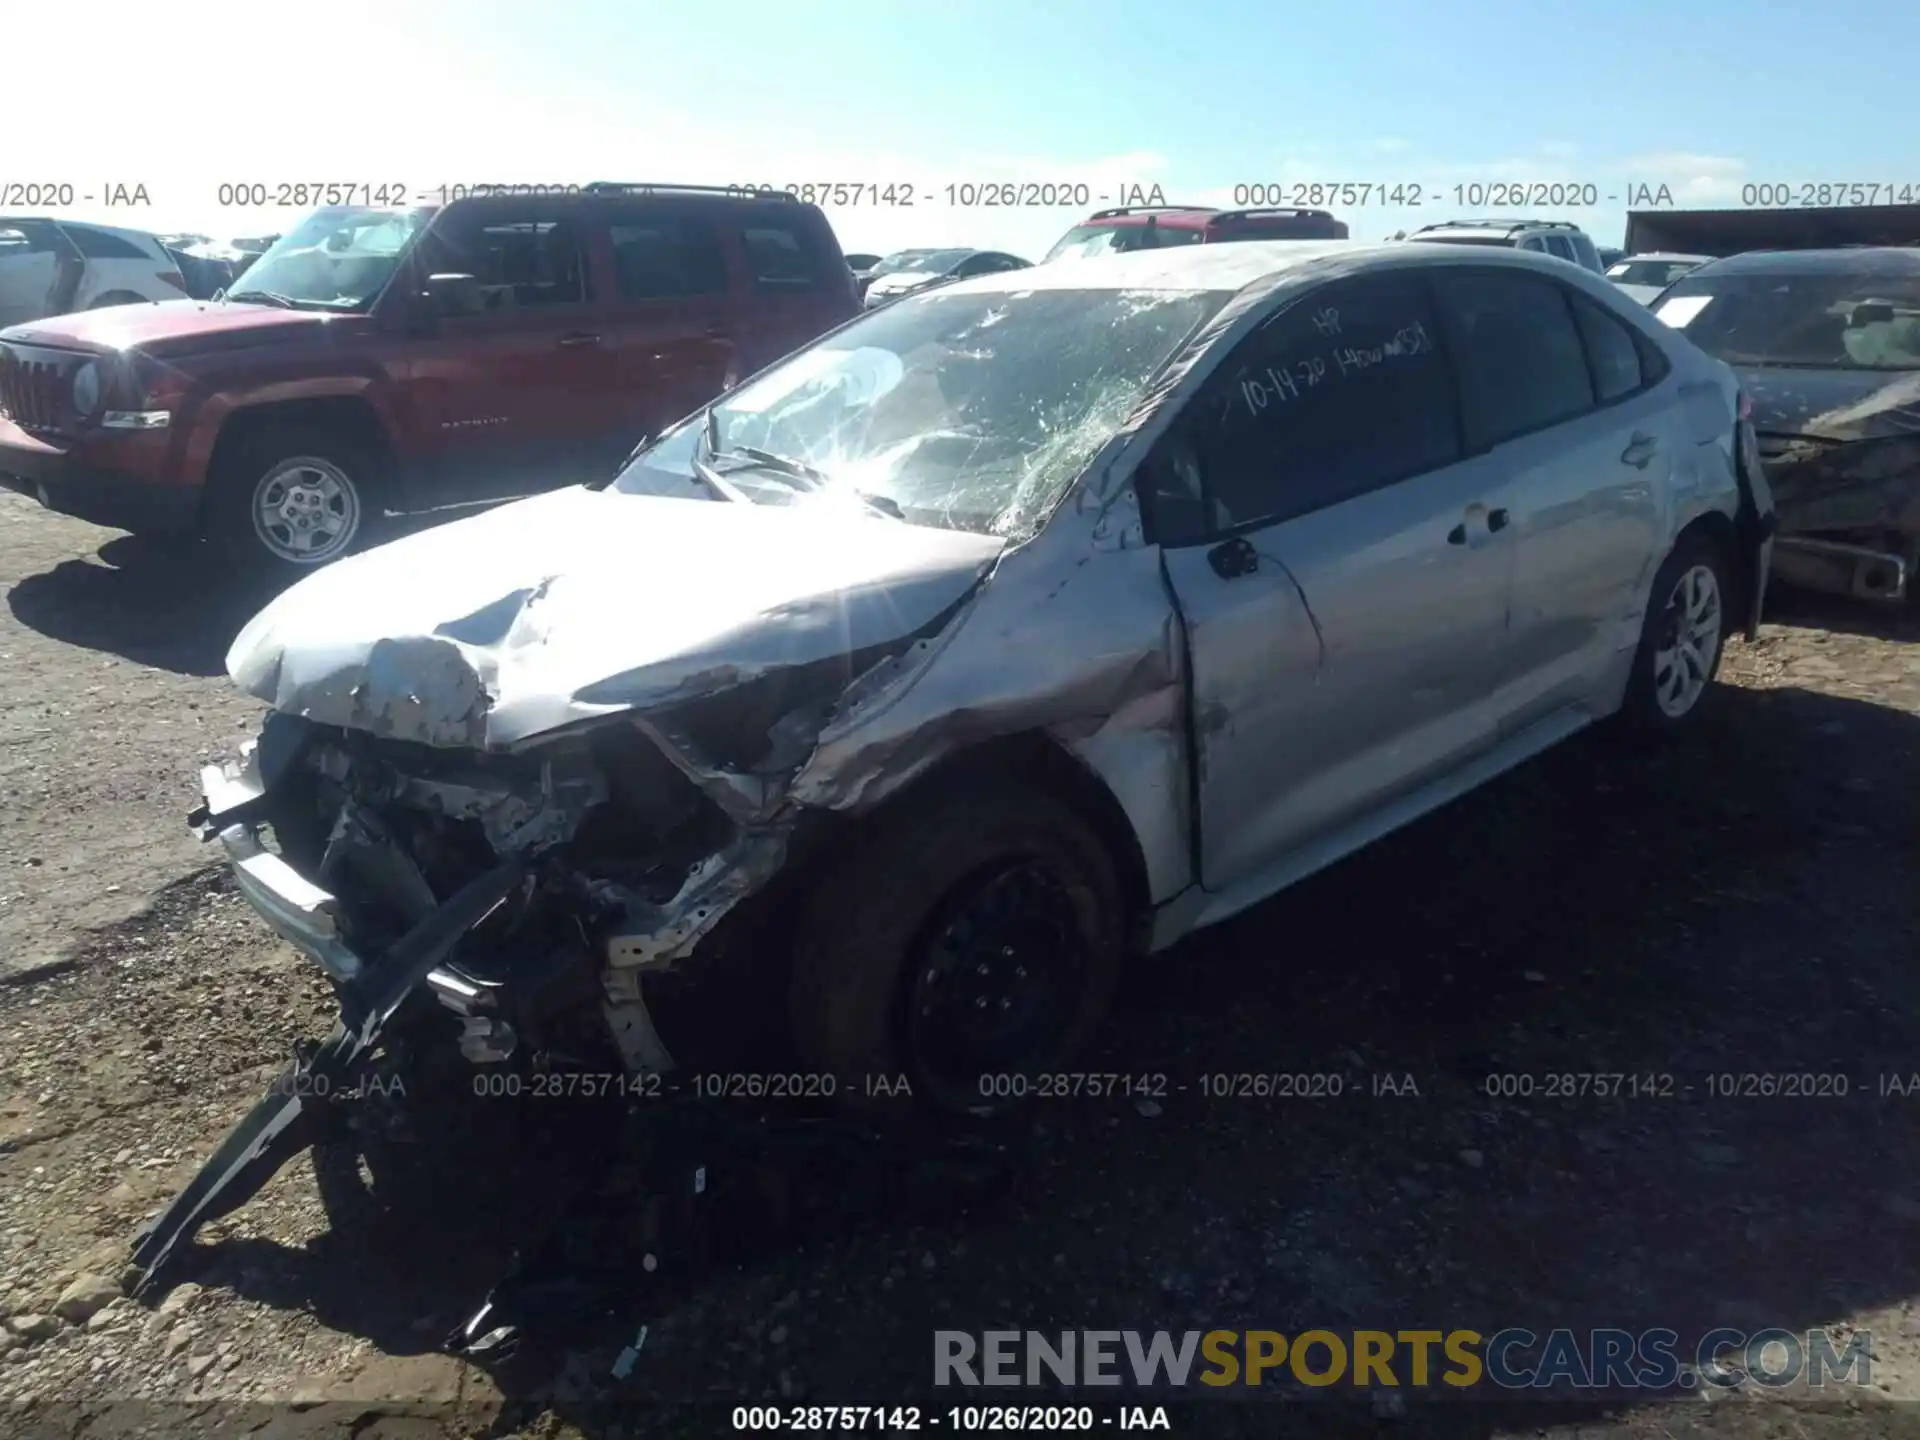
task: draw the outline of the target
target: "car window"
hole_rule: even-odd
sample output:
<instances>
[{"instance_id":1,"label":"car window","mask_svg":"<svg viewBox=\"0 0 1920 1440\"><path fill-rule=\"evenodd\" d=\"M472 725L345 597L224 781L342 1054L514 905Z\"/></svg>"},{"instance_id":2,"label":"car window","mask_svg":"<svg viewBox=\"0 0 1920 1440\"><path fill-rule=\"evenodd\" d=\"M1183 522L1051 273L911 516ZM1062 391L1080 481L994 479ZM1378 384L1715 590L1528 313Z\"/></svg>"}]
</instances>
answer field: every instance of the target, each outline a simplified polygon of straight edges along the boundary
<instances>
[{"instance_id":1,"label":"car window","mask_svg":"<svg viewBox=\"0 0 1920 1440\"><path fill-rule=\"evenodd\" d=\"M1568 237L1574 251L1575 259L1581 266L1597 273L1603 268L1596 248L1584 233L1577 233Z\"/></svg>"},{"instance_id":2,"label":"car window","mask_svg":"<svg viewBox=\"0 0 1920 1440\"><path fill-rule=\"evenodd\" d=\"M1240 346L1199 401L1193 438L1215 529L1306 514L1455 461L1461 453L1453 396L1426 290L1416 276L1374 278L1338 284L1298 301Z\"/></svg>"},{"instance_id":3,"label":"car window","mask_svg":"<svg viewBox=\"0 0 1920 1440\"><path fill-rule=\"evenodd\" d=\"M712 223L698 216L662 214L617 217L609 230L619 294L626 299L648 299L721 294L728 290L728 278L718 232Z\"/></svg>"},{"instance_id":4,"label":"car window","mask_svg":"<svg viewBox=\"0 0 1920 1440\"><path fill-rule=\"evenodd\" d=\"M28 221L9 221L0 225L0 260L32 254L42 254L60 249L51 225L44 222Z\"/></svg>"},{"instance_id":5,"label":"car window","mask_svg":"<svg viewBox=\"0 0 1920 1440\"><path fill-rule=\"evenodd\" d=\"M1609 279L1621 284L1664 288L1672 284L1697 266L1698 262L1686 261L1652 261L1631 260L1618 263L1606 272Z\"/></svg>"},{"instance_id":6,"label":"car window","mask_svg":"<svg viewBox=\"0 0 1920 1440\"><path fill-rule=\"evenodd\" d=\"M1537 235L1524 235L1516 243L1516 248L1544 253L1548 253L1543 238Z\"/></svg>"},{"instance_id":7,"label":"car window","mask_svg":"<svg viewBox=\"0 0 1920 1440\"><path fill-rule=\"evenodd\" d=\"M813 288L817 284L816 268L805 242L794 227L774 222L758 221L742 227L741 239L756 287L786 290Z\"/></svg>"},{"instance_id":8,"label":"car window","mask_svg":"<svg viewBox=\"0 0 1920 1440\"><path fill-rule=\"evenodd\" d=\"M77 250L86 258L106 260L149 260L153 258L148 252L123 237L87 226L67 224L63 227Z\"/></svg>"},{"instance_id":9,"label":"car window","mask_svg":"<svg viewBox=\"0 0 1920 1440\"><path fill-rule=\"evenodd\" d=\"M1598 401L1604 404L1631 394L1643 387L1641 351L1629 326L1605 311L1604 307L1584 296L1569 292L1567 298L1572 307L1591 368L1593 383Z\"/></svg>"},{"instance_id":10,"label":"car window","mask_svg":"<svg viewBox=\"0 0 1920 1440\"><path fill-rule=\"evenodd\" d=\"M1555 233L1540 237L1548 252L1556 257L1577 264L1577 256L1569 238L1564 235Z\"/></svg>"},{"instance_id":11,"label":"car window","mask_svg":"<svg viewBox=\"0 0 1920 1440\"><path fill-rule=\"evenodd\" d=\"M1434 277L1447 323L1451 352L1458 371L1470 445L1479 448L1569 419L1590 409L1595 402L1584 349L1562 286L1536 275L1482 270L1442 270Z\"/></svg>"},{"instance_id":12,"label":"car window","mask_svg":"<svg viewBox=\"0 0 1920 1440\"><path fill-rule=\"evenodd\" d=\"M428 273L472 274L489 312L583 302L585 297L584 270L576 227L566 218L529 212L518 217L497 212L449 216L446 225L434 229L427 249Z\"/></svg>"},{"instance_id":13,"label":"car window","mask_svg":"<svg viewBox=\"0 0 1920 1440\"><path fill-rule=\"evenodd\" d=\"M1730 364L1767 367L1856 370L1920 370L1920 276L1907 273L1842 269L1834 272L1728 273L1709 267L1681 278L1661 299L1654 314L1711 355Z\"/></svg>"}]
</instances>

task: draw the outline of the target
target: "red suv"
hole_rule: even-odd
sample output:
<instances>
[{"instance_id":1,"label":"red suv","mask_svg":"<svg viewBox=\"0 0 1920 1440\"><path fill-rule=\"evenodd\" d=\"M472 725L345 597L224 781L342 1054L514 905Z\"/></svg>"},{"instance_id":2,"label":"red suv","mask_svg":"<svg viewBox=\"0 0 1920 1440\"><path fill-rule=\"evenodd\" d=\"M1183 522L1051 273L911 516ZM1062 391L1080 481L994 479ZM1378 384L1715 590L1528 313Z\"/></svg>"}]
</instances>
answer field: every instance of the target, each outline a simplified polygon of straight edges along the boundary
<instances>
[{"instance_id":1,"label":"red suv","mask_svg":"<svg viewBox=\"0 0 1920 1440\"><path fill-rule=\"evenodd\" d=\"M1196 243L1258 240L1349 239L1348 226L1323 210L1271 208L1223 210L1201 206L1144 206L1103 209L1068 231L1044 257L1042 264L1062 258L1089 258L1103 254Z\"/></svg>"},{"instance_id":2,"label":"red suv","mask_svg":"<svg viewBox=\"0 0 1920 1440\"><path fill-rule=\"evenodd\" d=\"M388 514L527 494L605 475L639 442L861 309L837 240L820 209L791 198L696 187L597 184L553 193L464 196L438 208L331 207L317 212L271 247L221 298L68 315L0 331L0 484L36 497L50 508L123 529L210 537L238 557L294 573L378 541Z\"/></svg>"}]
</instances>

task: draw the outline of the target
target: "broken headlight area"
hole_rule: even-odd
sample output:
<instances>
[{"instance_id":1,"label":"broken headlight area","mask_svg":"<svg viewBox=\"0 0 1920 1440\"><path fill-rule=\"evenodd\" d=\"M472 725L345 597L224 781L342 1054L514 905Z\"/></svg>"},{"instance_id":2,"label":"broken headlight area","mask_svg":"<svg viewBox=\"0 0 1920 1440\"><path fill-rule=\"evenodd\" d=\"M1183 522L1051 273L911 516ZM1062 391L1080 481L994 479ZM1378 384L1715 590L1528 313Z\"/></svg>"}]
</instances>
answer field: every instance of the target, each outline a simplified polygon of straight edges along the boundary
<instances>
[{"instance_id":1,"label":"broken headlight area","mask_svg":"<svg viewBox=\"0 0 1920 1440\"><path fill-rule=\"evenodd\" d=\"M765 882L785 858L784 830L744 827L695 777L704 773L634 723L615 723L559 737L523 755L453 751L275 716L238 762L202 772L206 801L189 821L226 850L239 890L273 929L327 973L342 1010L333 1034L306 1048L183 1194L143 1232L133 1257L147 1284L181 1240L249 1198L293 1154L336 1130L340 1108L391 1095L394 1057L457 1050L470 1064L542 1071L659 1072L674 1065L649 1012L643 977L671 987L679 963L738 901Z\"/></svg>"},{"instance_id":2,"label":"broken headlight area","mask_svg":"<svg viewBox=\"0 0 1920 1440\"><path fill-rule=\"evenodd\" d=\"M272 927L324 968L349 1005L387 953L476 876L512 857L526 862L527 875L424 976L423 990L464 1022L463 1049L475 1063L497 1063L525 1050L596 1067L615 1058L634 1070L665 1069L671 1060L648 1032L637 975L685 955L727 904L754 852L774 843L745 833L655 742L630 725L616 724L565 737L528 754L480 755L316 726L268 784L260 762L265 742L238 766L205 777L209 804L196 821L226 847L243 893ZM238 809L215 810L221 799L241 801Z\"/></svg>"}]
</instances>

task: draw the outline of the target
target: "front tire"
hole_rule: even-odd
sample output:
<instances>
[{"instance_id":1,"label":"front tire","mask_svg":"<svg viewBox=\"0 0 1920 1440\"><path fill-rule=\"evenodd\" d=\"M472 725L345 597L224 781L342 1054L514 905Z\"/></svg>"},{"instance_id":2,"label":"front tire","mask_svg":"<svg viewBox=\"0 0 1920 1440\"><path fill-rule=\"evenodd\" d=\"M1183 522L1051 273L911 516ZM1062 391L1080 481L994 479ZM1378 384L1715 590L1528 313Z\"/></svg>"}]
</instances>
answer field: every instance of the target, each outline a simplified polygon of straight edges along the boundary
<instances>
[{"instance_id":1,"label":"front tire","mask_svg":"<svg viewBox=\"0 0 1920 1440\"><path fill-rule=\"evenodd\" d=\"M1725 645L1733 589L1725 550L1705 534L1685 535L1656 574L1622 713L1627 728L1642 735L1660 735L1680 728L1697 714L1717 671Z\"/></svg>"},{"instance_id":2,"label":"front tire","mask_svg":"<svg viewBox=\"0 0 1920 1440\"><path fill-rule=\"evenodd\" d=\"M209 536L240 566L291 580L375 543L384 530L384 487L376 454L352 437L309 426L278 426L248 439L224 462L210 494Z\"/></svg>"},{"instance_id":3,"label":"front tire","mask_svg":"<svg viewBox=\"0 0 1920 1440\"><path fill-rule=\"evenodd\" d=\"M950 786L909 799L875 818L812 888L799 916L789 1008L795 1047L804 1068L835 1077L837 1096L857 1109L900 1108L903 1076L917 1101L949 1114L1001 1109L1028 1088L1020 1082L1065 1067L1084 1047L1111 1001L1126 935L1122 892L1112 859L1099 835L1067 804L1038 789L997 781Z\"/></svg>"}]
</instances>

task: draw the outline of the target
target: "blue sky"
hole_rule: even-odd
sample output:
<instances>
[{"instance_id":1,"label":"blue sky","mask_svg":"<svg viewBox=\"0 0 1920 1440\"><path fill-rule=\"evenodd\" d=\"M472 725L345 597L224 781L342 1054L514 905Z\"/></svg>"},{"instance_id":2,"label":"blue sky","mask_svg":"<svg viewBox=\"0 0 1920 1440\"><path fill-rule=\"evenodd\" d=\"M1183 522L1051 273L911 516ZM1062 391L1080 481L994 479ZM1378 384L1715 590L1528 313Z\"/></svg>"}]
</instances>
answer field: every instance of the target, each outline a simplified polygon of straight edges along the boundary
<instances>
[{"instance_id":1,"label":"blue sky","mask_svg":"<svg viewBox=\"0 0 1920 1440\"><path fill-rule=\"evenodd\" d=\"M1920 127L1911 120L1920 5L1838 0L1815 6L1620 0L1605 6L1345 0L1305 7L1232 0L1028 0L693 3L689 0L333 1L324 6L253 6L207 41L202 25L153 26L151 5L91 0L88 28L141 35L141 42L9 70L10 113L64 116L41 135L7 131L0 180L73 182L76 215L231 236L283 225L288 214L218 205L222 181L573 182L601 178L696 181L914 186L914 207L865 203L828 211L847 250L955 243L1010 248L1035 258L1084 211L1079 207L968 208L947 203L948 184L1020 181L1086 184L1089 197L1158 184L1167 199L1234 204L1237 186L1326 182L1422 186L1422 208L1333 204L1362 239L1463 212L1516 209L1455 199L1452 186L1517 181L1594 186L1598 205L1523 208L1581 222L1604 244L1619 240L1628 185L1666 185L1679 205L1739 205L1744 185L1843 182L1920 188ZM74 55L69 9L29 6L6 22L14 54ZM151 206L103 211L97 199L112 182L145 184Z\"/></svg>"}]
</instances>

